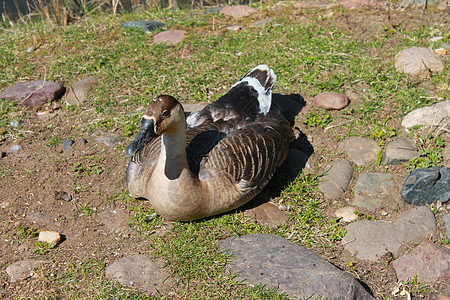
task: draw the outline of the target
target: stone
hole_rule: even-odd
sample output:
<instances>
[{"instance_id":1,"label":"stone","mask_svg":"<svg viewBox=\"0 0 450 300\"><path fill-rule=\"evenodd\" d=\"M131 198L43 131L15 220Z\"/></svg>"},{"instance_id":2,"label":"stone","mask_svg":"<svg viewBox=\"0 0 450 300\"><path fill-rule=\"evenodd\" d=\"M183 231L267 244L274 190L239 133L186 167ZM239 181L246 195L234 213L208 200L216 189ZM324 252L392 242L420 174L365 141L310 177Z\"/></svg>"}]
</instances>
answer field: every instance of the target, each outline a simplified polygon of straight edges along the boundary
<instances>
[{"instance_id":1,"label":"stone","mask_svg":"<svg viewBox=\"0 0 450 300\"><path fill-rule=\"evenodd\" d=\"M333 92L324 92L315 96L313 102L314 100L314 105L328 110L338 110L343 108L347 106L349 102L348 98L344 95L339 93Z\"/></svg>"},{"instance_id":2,"label":"stone","mask_svg":"<svg viewBox=\"0 0 450 300\"><path fill-rule=\"evenodd\" d=\"M102 223L104 224L106 228L112 231L118 232L123 231L127 231L131 228L129 228L129 224L131 221L125 211L124 211L120 209L115 209L113 210L106 210L102 212L100 216L101 218Z\"/></svg>"},{"instance_id":3,"label":"stone","mask_svg":"<svg viewBox=\"0 0 450 300\"><path fill-rule=\"evenodd\" d=\"M401 257L392 262L397 275L398 280L403 282L416 276L418 281L422 283L433 283L441 279L446 279L450 278L450 249L432 243L427 241L421 243L418 247L413 250L408 254Z\"/></svg>"},{"instance_id":4,"label":"stone","mask_svg":"<svg viewBox=\"0 0 450 300\"><path fill-rule=\"evenodd\" d=\"M356 165L361 166L365 166L376 161L378 152L381 150L375 141L370 139L358 137L352 137L354 138L349 138L345 140L339 144L339 149L345 152L348 156Z\"/></svg>"},{"instance_id":5,"label":"stone","mask_svg":"<svg viewBox=\"0 0 450 300\"><path fill-rule=\"evenodd\" d=\"M22 150L22 146L21 146L17 144L15 145L14 145L10 147L9 147L7 151L10 153L15 153L21 150Z\"/></svg>"},{"instance_id":6,"label":"stone","mask_svg":"<svg viewBox=\"0 0 450 300\"><path fill-rule=\"evenodd\" d=\"M87 144L87 140L83 138L81 138L81 137L77 139L78 144L82 145L83 146Z\"/></svg>"},{"instance_id":7,"label":"stone","mask_svg":"<svg viewBox=\"0 0 450 300\"><path fill-rule=\"evenodd\" d=\"M239 25L230 25L232 26L227 26L226 29L232 31L238 31L242 29L243 27Z\"/></svg>"},{"instance_id":8,"label":"stone","mask_svg":"<svg viewBox=\"0 0 450 300\"><path fill-rule=\"evenodd\" d=\"M414 158L418 157L418 152L415 148L415 144L411 140L405 139L396 139L386 144L385 157L385 163L392 165L396 165Z\"/></svg>"},{"instance_id":9,"label":"stone","mask_svg":"<svg viewBox=\"0 0 450 300\"><path fill-rule=\"evenodd\" d=\"M67 202L71 201L72 200L72 196L66 192L64 191L56 191L54 192L55 200L63 200Z\"/></svg>"},{"instance_id":10,"label":"stone","mask_svg":"<svg viewBox=\"0 0 450 300\"><path fill-rule=\"evenodd\" d=\"M450 215L445 215L444 217L443 215L443 219L447 234L447 236L450 240Z\"/></svg>"},{"instance_id":11,"label":"stone","mask_svg":"<svg viewBox=\"0 0 450 300\"><path fill-rule=\"evenodd\" d=\"M389 190L393 183L392 180L392 175L388 173L374 173L370 172L368 173L362 173L359 177L354 189L355 195L372 195L387 194Z\"/></svg>"},{"instance_id":12,"label":"stone","mask_svg":"<svg viewBox=\"0 0 450 300\"><path fill-rule=\"evenodd\" d=\"M184 46L180 53L180 58L184 59L189 57L191 53L191 49L190 45L184 45Z\"/></svg>"},{"instance_id":13,"label":"stone","mask_svg":"<svg viewBox=\"0 0 450 300\"><path fill-rule=\"evenodd\" d=\"M175 45L183 41L187 32L183 30L167 30L169 31L164 31L157 34L153 37L153 42L157 44L161 43L162 44L171 45Z\"/></svg>"},{"instance_id":14,"label":"stone","mask_svg":"<svg viewBox=\"0 0 450 300\"><path fill-rule=\"evenodd\" d=\"M155 21L128 21L130 22L125 22L121 24L121 27L125 29L130 28L139 29L147 33L149 33L152 31L156 30L156 29L165 27L165 24L161 22Z\"/></svg>"},{"instance_id":15,"label":"stone","mask_svg":"<svg viewBox=\"0 0 450 300\"><path fill-rule=\"evenodd\" d=\"M6 272L10 278L10 282L12 283L24 280L34 275L33 270L38 267L46 263L47 262L40 260L36 260L27 259L19 261L18 261L10 265L6 268Z\"/></svg>"},{"instance_id":16,"label":"stone","mask_svg":"<svg viewBox=\"0 0 450 300\"><path fill-rule=\"evenodd\" d=\"M130 287L149 294L155 296L168 293L174 285L174 279L171 277L169 272L164 268L164 262L161 258L156 258L146 255L132 255L120 259L106 268L105 273L106 278L115 280L125 286Z\"/></svg>"},{"instance_id":17,"label":"stone","mask_svg":"<svg viewBox=\"0 0 450 300\"><path fill-rule=\"evenodd\" d=\"M351 206L346 206L348 207L344 207L337 210L335 212L336 217L341 218L345 222L351 222L358 219L358 217L355 212L356 210L355 208Z\"/></svg>"},{"instance_id":18,"label":"stone","mask_svg":"<svg viewBox=\"0 0 450 300\"><path fill-rule=\"evenodd\" d=\"M56 99L64 93L65 88L59 83L41 80L37 80L39 81L22 82L15 84L8 88L0 96L1 99L10 99L19 102L21 106L34 107L40 106L46 103Z\"/></svg>"},{"instance_id":19,"label":"stone","mask_svg":"<svg viewBox=\"0 0 450 300\"><path fill-rule=\"evenodd\" d=\"M40 212L29 212L28 214L27 212L25 219L26 219L33 222L40 223L44 223L50 220L50 216L48 214Z\"/></svg>"},{"instance_id":20,"label":"stone","mask_svg":"<svg viewBox=\"0 0 450 300\"><path fill-rule=\"evenodd\" d=\"M374 211L382 206L383 200L380 198L375 196L361 195L357 195L359 196L355 196L355 198L352 202L352 204L360 208L363 208L370 211Z\"/></svg>"},{"instance_id":21,"label":"stone","mask_svg":"<svg viewBox=\"0 0 450 300\"><path fill-rule=\"evenodd\" d=\"M107 133L96 137L95 140L106 145L106 146L113 147L114 147L118 145L120 141L120 137L116 136L118 135L112 134Z\"/></svg>"},{"instance_id":22,"label":"stone","mask_svg":"<svg viewBox=\"0 0 450 300\"><path fill-rule=\"evenodd\" d=\"M450 121L450 100L446 100L427 107L420 108L410 112L403 118L402 123L402 127L409 128L420 125L429 126L435 126L442 125L449 121Z\"/></svg>"},{"instance_id":23,"label":"stone","mask_svg":"<svg viewBox=\"0 0 450 300\"><path fill-rule=\"evenodd\" d=\"M69 91L65 97L65 102L69 105L80 105L84 103L88 100L91 93L92 89L97 82L98 82L98 78L86 78L75 83L70 87Z\"/></svg>"},{"instance_id":24,"label":"stone","mask_svg":"<svg viewBox=\"0 0 450 300\"><path fill-rule=\"evenodd\" d=\"M293 4L293 8L295 9L310 8L316 8L325 7L329 4L328 3L320 1L308 0L304 1L298 1Z\"/></svg>"},{"instance_id":25,"label":"stone","mask_svg":"<svg viewBox=\"0 0 450 300\"><path fill-rule=\"evenodd\" d=\"M74 141L71 139L66 139L68 140L64 140L62 143L63 147L64 152L65 151L69 150L72 145L73 145Z\"/></svg>"},{"instance_id":26,"label":"stone","mask_svg":"<svg viewBox=\"0 0 450 300\"><path fill-rule=\"evenodd\" d=\"M336 199L343 195L347 188L352 178L354 170L350 163L347 161L343 160L330 163L330 164L325 167L325 173L322 180L318 186L319 190L323 193L325 198L330 199Z\"/></svg>"},{"instance_id":27,"label":"stone","mask_svg":"<svg viewBox=\"0 0 450 300\"><path fill-rule=\"evenodd\" d=\"M360 7L364 6L379 7L381 6L380 2L376 0L339 0L339 2L343 7L351 9Z\"/></svg>"},{"instance_id":28,"label":"stone","mask_svg":"<svg viewBox=\"0 0 450 300\"><path fill-rule=\"evenodd\" d=\"M266 203L262 204L248 210L244 211L244 215L252 218L256 219L257 223L268 226L274 228L278 227L282 225L289 219L289 215L285 212L279 209L278 207L271 203Z\"/></svg>"},{"instance_id":29,"label":"stone","mask_svg":"<svg viewBox=\"0 0 450 300\"><path fill-rule=\"evenodd\" d=\"M58 232L52 231L41 231L39 232L38 241L45 242L49 244L55 245L59 244L61 240L61 236Z\"/></svg>"},{"instance_id":30,"label":"stone","mask_svg":"<svg viewBox=\"0 0 450 300\"><path fill-rule=\"evenodd\" d=\"M414 170L406 179L400 194L404 200L409 203L417 206L435 203L436 204L438 200L442 203L448 202L450 198L450 168L446 167L435 167L431 168L423 168Z\"/></svg>"},{"instance_id":31,"label":"stone","mask_svg":"<svg viewBox=\"0 0 450 300\"><path fill-rule=\"evenodd\" d=\"M408 7L420 7L424 8L428 5L436 3L436 1L432 0L400 0L398 3L398 9L404 9Z\"/></svg>"},{"instance_id":32,"label":"stone","mask_svg":"<svg viewBox=\"0 0 450 300\"><path fill-rule=\"evenodd\" d=\"M232 258L228 267L230 271L237 274L237 279L251 285L264 285L277 288L277 292L286 294L293 299L311 299L317 297L333 299L374 299L361 285L358 281L349 274L337 268L319 256L303 247L279 236L259 233L228 238L219 242L220 250L229 253Z\"/></svg>"},{"instance_id":33,"label":"stone","mask_svg":"<svg viewBox=\"0 0 450 300\"><path fill-rule=\"evenodd\" d=\"M444 66L442 59L435 53L431 50L427 48L417 47L413 47L406 49L399 52L395 55L395 67L397 71L403 72L411 75L424 76L429 76L430 72L435 73L443 72Z\"/></svg>"},{"instance_id":34,"label":"stone","mask_svg":"<svg viewBox=\"0 0 450 300\"><path fill-rule=\"evenodd\" d=\"M249 27L262 27L268 24L274 20L274 18L270 17L269 18L265 18L254 22L249 25Z\"/></svg>"},{"instance_id":35,"label":"stone","mask_svg":"<svg viewBox=\"0 0 450 300\"><path fill-rule=\"evenodd\" d=\"M220 13L226 15L226 16L230 16L234 18L240 18L248 16L257 12L258 12L258 10L254 8L244 5L236 5L232 6L227 6L223 7L220 11Z\"/></svg>"},{"instance_id":36,"label":"stone","mask_svg":"<svg viewBox=\"0 0 450 300\"><path fill-rule=\"evenodd\" d=\"M359 259L374 262L379 262L382 257L389 252L397 255L401 246L412 242L419 242L427 240L436 230L436 221L433 212L427 207L423 206L414 208L390 222L384 221L361 220L350 224L345 227L346 234L341 242L344 248Z\"/></svg>"}]
</instances>

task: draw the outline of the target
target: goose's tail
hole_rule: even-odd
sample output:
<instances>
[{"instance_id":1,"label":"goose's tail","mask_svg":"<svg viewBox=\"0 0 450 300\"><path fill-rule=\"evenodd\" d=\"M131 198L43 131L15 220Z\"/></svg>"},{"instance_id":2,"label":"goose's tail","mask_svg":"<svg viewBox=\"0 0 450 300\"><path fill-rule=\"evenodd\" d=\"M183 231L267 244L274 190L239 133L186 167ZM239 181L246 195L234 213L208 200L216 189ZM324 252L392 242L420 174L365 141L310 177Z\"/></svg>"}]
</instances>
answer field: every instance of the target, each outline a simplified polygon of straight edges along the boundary
<instances>
[{"instance_id":1,"label":"goose's tail","mask_svg":"<svg viewBox=\"0 0 450 300\"><path fill-rule=\"evenodd\" d=\"M277 77L272 69L270 69L266 64L262 64L257 66L249 71L237 82L231 88L238 86L242 83L246 83L255 89L258 95L257 97L258 99L260 112L267 114L270 109L272 101L272 91L275 85Z\"/></svg>"}]
</instances>

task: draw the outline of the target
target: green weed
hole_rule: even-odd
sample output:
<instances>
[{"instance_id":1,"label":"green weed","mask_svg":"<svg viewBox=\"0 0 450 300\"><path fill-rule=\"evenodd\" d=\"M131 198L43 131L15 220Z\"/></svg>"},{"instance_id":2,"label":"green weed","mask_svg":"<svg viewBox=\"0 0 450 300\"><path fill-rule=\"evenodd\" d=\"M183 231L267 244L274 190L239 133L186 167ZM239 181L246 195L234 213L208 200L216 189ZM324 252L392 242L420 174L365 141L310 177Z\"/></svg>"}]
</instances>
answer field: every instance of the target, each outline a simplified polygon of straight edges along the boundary
<instances>
[{"instance_id":1,"label":"green weed","mask_svg":"<svg viewBox=\"0 0 450 300\"><path fill-rule=\"evenodd\" d=\"M22 239L33 238L38 236L38 231L32 227L26 226L20 226L19 225L17 234L21 240Z\"/></svg>"},{"instance_id":2,"label":"green weed","mask_svg":"<svg viewBox=\"0 0 450 300\"><path fill-rule=\"evenodd\" d=\"M41 255L46 255L48 252L49 254L50 249L52 249L56 246L55 245L47 243L48 242L39 241L35 243L34 252Z\"/></svg>"},{"instance_id":3,"label":"green weed","mask_svg":"<svg viewBox=\"0 0 450 300\"><path fill-rule=\"evenodd\" d=\"M320 111L316 113L312 112L305 116L305 118L302 123L309 125L307 126L315 127L319 127L323 128L327 125L332 122L332 117L326 112Z\"/></svg>"},{"instance_id":4,"label":"green weed","mask_svg":"<svg viewBox=\"0 0 450 300\"><path fill-rule=\"evenodd\" d=\"M443 161L443 157L441 153L443 148L445 144L441 136L435 137L431 134L424 136L420 136L419 141L419 156L410 160L405 167L410 170L414 170L419 168L423 168L436 167L442 166Z\"/></svg>"}]
</instances>

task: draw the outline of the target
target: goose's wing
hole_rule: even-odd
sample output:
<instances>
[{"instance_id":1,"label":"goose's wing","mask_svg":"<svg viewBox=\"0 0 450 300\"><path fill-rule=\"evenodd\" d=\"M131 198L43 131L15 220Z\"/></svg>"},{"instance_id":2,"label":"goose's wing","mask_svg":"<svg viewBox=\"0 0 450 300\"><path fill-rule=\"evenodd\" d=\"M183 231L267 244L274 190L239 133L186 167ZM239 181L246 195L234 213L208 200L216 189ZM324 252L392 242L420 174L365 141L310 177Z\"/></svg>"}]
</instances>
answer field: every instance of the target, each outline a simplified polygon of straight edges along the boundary
<instances>
[{"instance_id":1,"label":"goose's wing","mask_svg":"<svg viewBox=\"0 0 450 300\"><path fill-rule=\"evenodd\" d=\"M261 115L257 120L257 122L253 122L242 128L230 133L219 142L202 161L200 165L199 179L203 181L215 176L219 173L227 175L237 185L244 191L264 187L275 171L284 161L288 154L289 148L289 144L294 138L292 129L287 121L283 118L278 116L277 118L266 117Z\"/></svg>"}]
</instances>

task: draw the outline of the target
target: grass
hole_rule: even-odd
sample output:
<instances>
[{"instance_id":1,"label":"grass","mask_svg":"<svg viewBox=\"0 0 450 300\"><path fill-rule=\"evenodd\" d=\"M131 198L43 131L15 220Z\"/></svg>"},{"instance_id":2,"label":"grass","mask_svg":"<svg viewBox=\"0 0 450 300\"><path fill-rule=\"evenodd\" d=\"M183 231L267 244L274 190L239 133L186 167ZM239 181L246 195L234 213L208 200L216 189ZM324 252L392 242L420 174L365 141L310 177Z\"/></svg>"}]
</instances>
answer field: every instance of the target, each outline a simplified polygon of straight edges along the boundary
<instances>
[{"instance_id":1,"label":"grass","mask_svg":"<svg viewBox=\"0 0 450 300\"><path fill-rule=\"evenodd\" d=\"M73 127L70 137L76 133L91 134L98 130L120 132L129 140L137 131L143 107L157 94L173 94L181 101L211 101L223 95L236 80L256 64L268 63L279 76L275 92L283 94L302 94L307 100L324 91L344 92L349 89L359 94L360 99L353 100L350 106L340 111L313 109L307 114L297 116L306 127L301 129L312 135L330 126L329 138L338 141L350 136L364 136L375 140L382 146L393 138L402 134L398 120L410 111L450 97L448 86L449 65L441 74L434 74L429 80L436 88L436 97L428 97L426 89L420 83L394 69L392 59L397 51L410 46L431 46L427 40L436 33L438 25L420 26L412 30L398 27L393 31L380 26L371 38L361 39L357 27L354 32L334 22L339 16L348 15L345 9L332 9L333 17L320 12L309 14L281 10L275 15L268 5L261 5L262 17L274 17L265 27L248 27L240 31L226 31L230 19L217 13L204 14L200 11L136 10L114 16L110 13L97 11L88 13L78 21L62 26L31 19L12 28L1 24L0 40L0 91L19 81L44 79L61 82L67 87L79 80L89 77L99 78L88 105L81 107L67 107L56 101L55 107L63 112ZM166 234L155 238L152 234L165 225L164 220L142 202L130 198L126 192L106 196L105 205L113 207L125 204L132 214L131 228L151 241L149 252L165 260L168 268L179 283L177 292L180 298L199 299L288 299L277 290L262 286L249 287L239 282L224 270L229 257L219 251L217 241L229 237L262 232L279 235L313 249L331 247L339 242L345 234L342 224L324 213L327 205L317 189L320 176L303 173L288 184L278 184L279 193L270 199L289 208L289 222L278 228L265 227L237 212L194 222L173 222ZM104 277L105 261L101 259L74 260L67 263L65 270L53 276L44 272L44 280L56 284L56 292L50 292L47 298L149 299L146 295L126 289ZM37 126L31 112L25 111L12 101L0 99L0 140L19 140L34 133L22 129ZM188 30L187 37L181 44L174 46L152 44L152 36L137 30L121 30L121 22L138 19L152 19L164 22L167 28ZM76 181L84 176L94 176L108 171L103 155L87 155L80 161L67 166L73 177L72 190L78 196L88 197L90 186ZM437 135L428 136L418 129L412 135L422 156L408 164L409 169L442 164L442 142ZM86 199L86 203L77 207L77 213L84 216L82 222L97 211ZM62 141L58 134L47 139L47 148L56 149ZM0 177L11 176L12 170L0 160ZM184 60L179 53L186 44L190 46L190 56ZM48 254L48 249L40 244L36 246L37 253ZM30 236L29 229L20 228L19 236ZM247 27L255 19L251 17L240 21ZM58 130L58 123L46 125L47 130ZM372 220L372 216L359 213L360 218ZM20 127L11 126L12 120L19 121ZM83 283L83 289L76 287L79 282ZM34 44L34 51L26 51Z\"/></svg>"}]
</instances>

